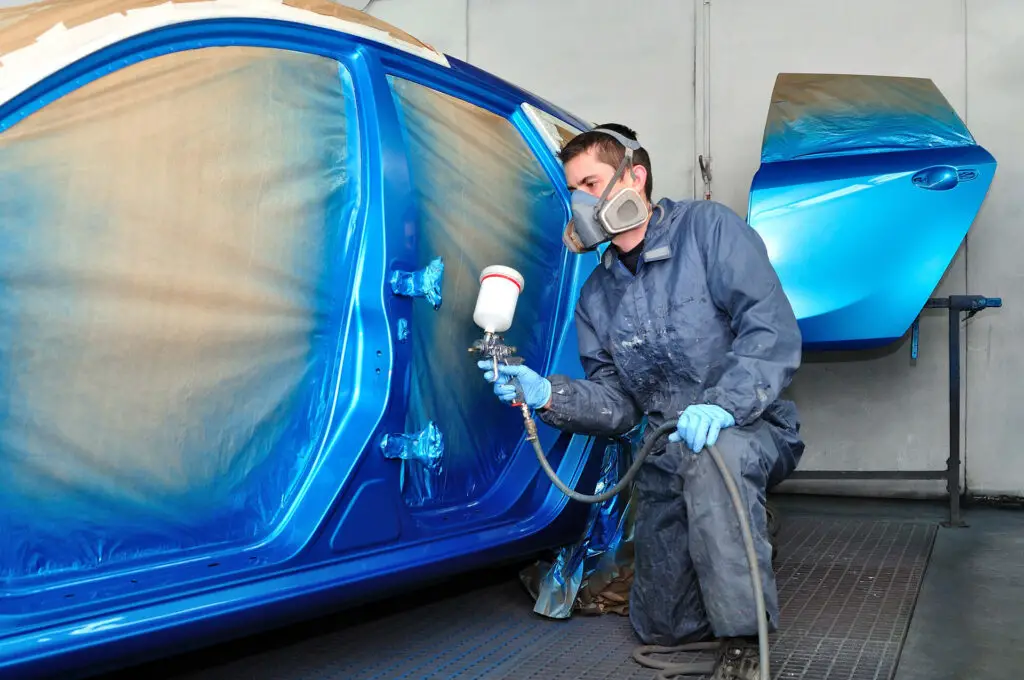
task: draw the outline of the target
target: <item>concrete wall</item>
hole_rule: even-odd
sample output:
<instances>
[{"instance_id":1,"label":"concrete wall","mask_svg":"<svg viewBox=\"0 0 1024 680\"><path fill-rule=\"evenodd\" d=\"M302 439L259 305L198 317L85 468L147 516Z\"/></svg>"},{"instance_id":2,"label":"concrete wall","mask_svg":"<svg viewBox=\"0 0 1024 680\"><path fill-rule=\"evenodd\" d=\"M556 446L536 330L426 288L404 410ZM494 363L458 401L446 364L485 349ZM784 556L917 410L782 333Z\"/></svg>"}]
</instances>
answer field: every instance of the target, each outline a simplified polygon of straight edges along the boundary
<instances>
[{"instance_id":1,"label":"concrete wall","mask_svg":"<svg viewBox=\"0 0 1024 680\"><path fill-rule=\"evenodd\" d=\"M969 326L967 402L968 480L972 489L984 493L1021 495L1024 491L1024 457L1018 429L1024 410L1024 355L1020 339L1024 336L1024 259L1021 248L1024 205L1021 189L1024 184L1024 136L1020 133L1024 114L1024 42L1019 38L1024 21L1024 4L1016 0L970 0L967 4L967 118L971 130L994 154L1000 164L989 197L968 239L967 274L969 291L1004 297L1004 308L979 316Z\"/></svg>"},{"instance_id":2,"label":"concrete wall","mask_svg":"<svg viewBox=\"0 0 1024 680\"><path fill-rule=\"evenodd\" d=\"M688 0L643 0L624 13L622 0L378 0L369 5L369 13L394 23L440 49L555 102L594 123L621 122L635 128L645 146L659 150L652 162L656 196L693 196L694 118L694 5Z\"/></svg>"}]
</instances>

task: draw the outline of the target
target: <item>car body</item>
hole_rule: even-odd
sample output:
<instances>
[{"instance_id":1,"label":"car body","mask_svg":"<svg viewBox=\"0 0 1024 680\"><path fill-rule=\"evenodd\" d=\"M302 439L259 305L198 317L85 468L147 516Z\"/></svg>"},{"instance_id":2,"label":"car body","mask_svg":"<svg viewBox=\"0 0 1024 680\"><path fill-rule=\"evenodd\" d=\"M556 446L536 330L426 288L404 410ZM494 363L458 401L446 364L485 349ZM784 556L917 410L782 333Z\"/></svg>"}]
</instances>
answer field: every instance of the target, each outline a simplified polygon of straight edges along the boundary
<instances>
[{"instance_id":1,"label":"car body","mask_svg":"<svg viewBox=\"0 0 1024 680\"><path fill-rule=\"evenodd\" d=\"M569 503L539 472L517 414L494 400L467 350L481 332L471 322L480 271L492 263L515 267L527 280L507 339L532 367L580 376L572 314L575 297L599 255L570 256L560 242L569 199L555 151L589 123L538 97L436 50L393 27L325 0L202 0L182 2L79 0L0 10L0 226L5 242L0 264L0 377L5 381L0 419L0 583L0 673L11 678L48 674L68 678L251 633L481 566L573 544L597 526L618 526L609 512ZM541 426L541 442L562 478L587 490L612 478L630 443L568 436ZM762 186L772 183L765 169L756 180L751 216L763 221ZM786 264L783 277L799 290L806 283Z\"/></svg>"}]
</instances>

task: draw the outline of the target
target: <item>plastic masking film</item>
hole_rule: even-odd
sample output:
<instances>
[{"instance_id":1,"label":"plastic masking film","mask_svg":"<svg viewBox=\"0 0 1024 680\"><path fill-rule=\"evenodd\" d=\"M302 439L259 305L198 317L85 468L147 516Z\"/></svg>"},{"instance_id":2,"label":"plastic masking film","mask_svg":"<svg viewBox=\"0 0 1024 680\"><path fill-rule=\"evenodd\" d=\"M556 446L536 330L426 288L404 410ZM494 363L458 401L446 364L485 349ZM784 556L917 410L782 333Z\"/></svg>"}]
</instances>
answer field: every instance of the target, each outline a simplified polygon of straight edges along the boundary
<instances>
[{"instance_id":1,"label":"plastic masking film","mask_svg":"<svg viewBox=\"0 0 1024 680\"><path fill-rule=\"evenodd\" d=\"M553 564L541 563L524 571L520 576L530 589L536 592L535 613L551 618L562 619L570 617L576 605L588 605L598 598L607 585L631 572L632 566L633 502L625 492L609 500L591 506L585 530L579 542L558 549ZM642 428L638 426L628 436L614 439L605 447L600 478L594 493L599 494L616 484L632 462L637 449ZM536 578L536 586L527 582Z\"/></svg>"},{"instance_id":2,"label":"plastic masking film","mask_svg":"<svg viewBox=\"0 0 1024 680\"><path fill-rule=\"evenodd\" d=\"M418 220L415 249L417 261L404 264L405 270L421 270L440 257L443 261L443 303L437 309L426 299L413 299L407 351L411 352L406 433L421 433L434 422L443 437L442 462L405 460L403 496L411 507L449 505L478 498L490 488L524 435L519 412L500 403L467 349L484 333L472 320L482 269L495 264L510 266L525 276L525 286L517 305L514 323L505 337L531 367L542 371L548 347L554 336L562 231L566 218L565 208L553 185L521 135L507 119L427 87L397 78L389 79L400 116L410 167Z\"/></svg>"},{"instance_id":3,"label":"plastic masking film","mask_svg":"<svg viewBox=\"0 0 1024 680\"><path fill-rule=\"evenodd\" d=\"M963 122L931 80L915 78L857 75L780 74L773 91L763 139L761 160L766 163L818 156L830 156L969 146L976 143Z\"/></svg>"},{"instance_id":4,"label":"plastic masking film","mask_svg":"<svg viewBox=\"0 0 1024 680\"><path fill-rule=\"evenodd\" d=\"M347 73L333 60L278 50L231 47L190 50L131 65L76 90L0 134L0 421L0 576L10 586L23 579L117 564L136 558L168 559L194 548L245 544L268 535L288 508L324 433L342 319L347 302L345 260L360 196L354 99Z\"/></svg>"}]
</instances>

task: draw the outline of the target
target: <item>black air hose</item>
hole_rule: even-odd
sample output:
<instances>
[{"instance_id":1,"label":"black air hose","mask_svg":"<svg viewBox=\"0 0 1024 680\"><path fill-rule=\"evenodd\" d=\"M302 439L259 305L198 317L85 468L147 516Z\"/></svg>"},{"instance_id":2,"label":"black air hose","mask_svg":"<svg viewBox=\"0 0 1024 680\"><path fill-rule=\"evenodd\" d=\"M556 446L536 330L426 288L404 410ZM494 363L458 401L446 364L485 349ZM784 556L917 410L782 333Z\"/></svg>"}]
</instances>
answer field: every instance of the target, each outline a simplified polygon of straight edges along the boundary
<instances>
[{"instance_id":1,"label":"black air hose","mask_svg":"<svg viewBox=\"0 0 1024 680\"><path fill-rule=\"evenodd\" d=\"M736 482L726 466L723 457L715 445L709 445L704 448L714 461L731 498L740 526L749 566L757 613L760 663L759 671L761 680L770 679L767 619L759 568L751 530L747 516ZM609 490L597 495L586 495L573 490L560 480L548 461L537 437L536 426L526 404L520 404L528 435L540 464L551 481L563 494L576 501L591 504L599 503L616 496L630 484L646 458L659 440L676 429L676 422L668 422L657 428L639 452L635 460L619 482ZM671 664L650 659L645 655L651 653L690 652L717 648L717 643L698 643L674 647L641 646L636 649L633 655L637 662L647 667L659 670L658 680L667 680L685 675L700 674L708 671L706 664Z\"/></svg>"}]
</instances>

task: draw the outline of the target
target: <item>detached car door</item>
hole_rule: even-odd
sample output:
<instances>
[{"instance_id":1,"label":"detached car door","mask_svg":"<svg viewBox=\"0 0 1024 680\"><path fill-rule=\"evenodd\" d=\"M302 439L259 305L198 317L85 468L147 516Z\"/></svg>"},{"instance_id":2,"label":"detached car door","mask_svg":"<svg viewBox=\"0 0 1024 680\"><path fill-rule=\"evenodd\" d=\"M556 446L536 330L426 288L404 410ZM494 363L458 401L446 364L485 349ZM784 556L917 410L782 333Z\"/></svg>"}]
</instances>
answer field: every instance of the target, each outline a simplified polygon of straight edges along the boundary
<instances>
[{"instance_id":1,"label":"detached car door","mask_svg":"<svg viewBox=\"0 0 1024 680\"><path fill-rule=\"evenodd\" d=\"M888 344L906 333L953 260L983 202L996 170L996 160L974 140L966 126L932 81L928 79L854 75L781 74L776 81L765 128L760 165L751 185L748 220L763 238L796 313L809 349L854 349Z\"/></svg>"}]
</instances>

